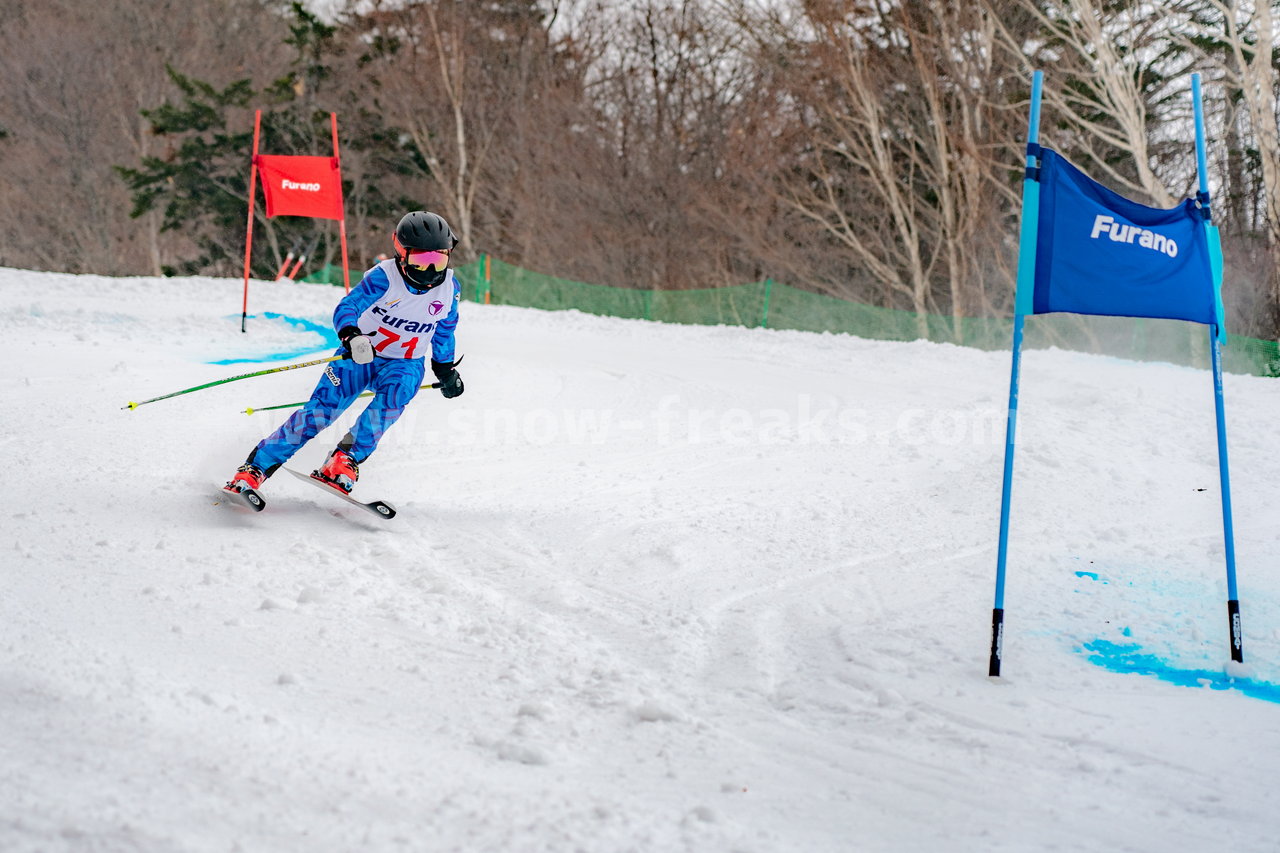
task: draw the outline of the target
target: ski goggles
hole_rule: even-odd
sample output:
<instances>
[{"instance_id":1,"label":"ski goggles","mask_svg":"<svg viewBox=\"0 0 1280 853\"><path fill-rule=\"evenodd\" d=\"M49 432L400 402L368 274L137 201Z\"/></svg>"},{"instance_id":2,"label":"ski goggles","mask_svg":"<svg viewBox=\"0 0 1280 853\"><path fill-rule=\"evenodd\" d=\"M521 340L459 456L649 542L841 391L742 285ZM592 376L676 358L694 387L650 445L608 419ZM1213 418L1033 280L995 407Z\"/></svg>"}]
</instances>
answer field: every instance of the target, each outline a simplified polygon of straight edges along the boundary
<instances>
[{"instance_id":1,"label":"ski goggles","mask_svg":"<svg viewBox=\"0 0 1280 853\"><path fill-rule=\"evenodd\" d=\"M395 239L396 248L403 263L415 269L425 271L431 270L442 271L447 268L449 260L449 250L411 250L404 247Z\"/></svg>"}]
</instances>

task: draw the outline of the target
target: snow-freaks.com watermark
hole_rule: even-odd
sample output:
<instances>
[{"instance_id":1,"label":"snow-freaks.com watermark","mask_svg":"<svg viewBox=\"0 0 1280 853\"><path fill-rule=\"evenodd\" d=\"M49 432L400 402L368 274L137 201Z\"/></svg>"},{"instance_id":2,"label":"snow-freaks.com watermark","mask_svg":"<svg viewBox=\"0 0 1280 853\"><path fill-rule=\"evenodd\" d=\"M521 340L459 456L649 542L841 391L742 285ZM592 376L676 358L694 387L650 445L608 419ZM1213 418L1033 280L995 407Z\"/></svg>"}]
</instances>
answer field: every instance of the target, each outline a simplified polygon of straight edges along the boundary
<instances>
[{"instance_id":1,"label":"snow-freaks.com watermark","mask_svg":"<svg viewBox=\"0 0 1280 853\"><path fill-rule=\"evenodd\" d=\"M1005 410L992 408L908 408L893 410L870 410L850 405L835 398L798 394L794 406L761 408L701 406L676 394L660 398L648 412L638 415L636 409L542 407L521 409L485 406L411 407L384 439L384 443L417 442L445 436L450 447L509 446L602 446L640 441L653 445L677 444L731 446L884 444L889 445L999 445L1005 441ZM341 420L353 422L355 414L348 412Z\"/></svg>"}]
</instances>

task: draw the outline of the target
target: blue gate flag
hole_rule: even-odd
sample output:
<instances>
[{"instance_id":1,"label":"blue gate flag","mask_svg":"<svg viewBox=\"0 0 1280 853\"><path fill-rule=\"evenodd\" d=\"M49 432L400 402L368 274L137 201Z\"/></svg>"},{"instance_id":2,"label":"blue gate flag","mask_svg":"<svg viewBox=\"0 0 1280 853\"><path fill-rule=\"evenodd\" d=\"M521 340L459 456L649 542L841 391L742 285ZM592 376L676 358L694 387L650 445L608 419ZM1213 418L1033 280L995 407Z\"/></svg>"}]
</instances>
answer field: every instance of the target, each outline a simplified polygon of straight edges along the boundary
<instances>
[{"instance_id":1,"label":"blue gate flag","mask_svg":"<svg viewBox=\"0 0 1280 853\"><path fill-rule=\"evenodd\" d=\"M1070 312L1080 314L1179 319L1217 326L1221 334L1221 262L1216 230L1206 221L1205 210L1192 198L1169 210L1148 207L1128 199L1094 181L1053 150L1037 146L1039 158L1039 212L1036 236L1034 287L1030 306L1020 299L1020 313Z\"/></svg>"},{"instance_id":2,"label":"blue gate flag","mask_svg":"<svg viewBox=\"0 0 1280 853\"><path fill-rule=\"evenodd\" d=\"M988 676L1001 676L1004 643L1005 583L1008 564L1013 475L1025 316L1056 312L1185 320L1210 325L1210 363L1213 377L1228 598L1227 603L1231 660L1243 663L1221 357L1226 338L1221 297L1223 258L1218 231L1212 224L1201 91L1199 73L1192 75L1198 190L1194 198L1166 211L1135 203L1093 181L1057 153L1038 144L1043 72L1033 72L1022 200L1010 378L995 587Z\"/></svg>"}]
</instances>

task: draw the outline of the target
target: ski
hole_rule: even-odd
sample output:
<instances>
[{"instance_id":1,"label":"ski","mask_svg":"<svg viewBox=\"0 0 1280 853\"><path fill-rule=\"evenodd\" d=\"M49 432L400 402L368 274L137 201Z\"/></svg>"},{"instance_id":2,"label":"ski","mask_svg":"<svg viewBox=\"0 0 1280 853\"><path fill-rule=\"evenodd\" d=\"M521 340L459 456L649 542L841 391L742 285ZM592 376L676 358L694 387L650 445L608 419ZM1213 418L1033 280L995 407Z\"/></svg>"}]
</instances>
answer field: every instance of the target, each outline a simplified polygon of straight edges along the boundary
<instances>
[{"instance_id":1,"label":"ski","mask_svg":"<svg viewBox=\"0 0 1280 853\"><path fill-rule=\"evenodd\" d=\"M220 489L219 494L227 506L241 506L255 512L261 512L266 506L265 499L256 490L248 489L239 492L226 489Z\"/></svg>"},{"instance_id":2,"label":"ski","mask_svg":"<svg viewBox=\"0 0 1280 853\"><path fill-rule=\"evenodd\" d=\"M367 511L380 518L388 520L395 517L396 511L391 505L383 501L362 502L308 475L284 466L284 470L298 478L309 483L326 492L351 504Z\"/></svg>"}]
</instances>

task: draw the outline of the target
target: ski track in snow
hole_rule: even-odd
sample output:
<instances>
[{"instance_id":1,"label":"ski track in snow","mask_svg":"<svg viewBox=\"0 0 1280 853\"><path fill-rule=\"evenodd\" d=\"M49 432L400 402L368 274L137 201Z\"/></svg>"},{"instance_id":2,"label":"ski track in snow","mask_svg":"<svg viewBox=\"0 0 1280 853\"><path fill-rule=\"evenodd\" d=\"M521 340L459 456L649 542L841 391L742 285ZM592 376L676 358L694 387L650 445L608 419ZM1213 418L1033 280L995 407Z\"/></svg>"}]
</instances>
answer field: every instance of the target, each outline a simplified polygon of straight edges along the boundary
<instances>
[{"instance_id":1,"label":"ski track in snow","mask_svg":"<svg viewBox=\"0 0 1280 853\"><path fill-rule=\"evenodd\" d=\"M314 368L250 379L122 412L124 404L258 368L212 363L296 351L317 337L302 324L264 320L268 311L323 324L341 292L334 288L254 282L249 335L238 332L239 281L126 279L0 270L0 312L18 358L0 383L9 402L0 632L0 851L1200 851L1275 851L1279 829L1280 705L1230 690L1194 689L1090 663L1086 643L1130 645L1182 671L1220 671L1227 658L1224 577L1211 385L1207 372L1054 351L1025 353L1007 600L1005 679L985 678L1009 356L948 346L776 331L676 326L466 303L458 335L468 393L452 402L426 390L363 469L357 496L390 500L400 515L385 523L280 476L268 481L261 515L214 506L217 487L284 413L239 414L241 409L305 399L320 373ZM1226 384L1246 662L1256 681L1280 684L1280 579L1274 439L1280 383L1229 375ZM350 416L298 453L294 467L314 468L350 422Z\"/></svg>"}]
</instances>

